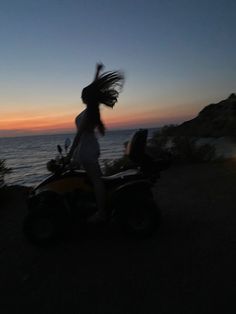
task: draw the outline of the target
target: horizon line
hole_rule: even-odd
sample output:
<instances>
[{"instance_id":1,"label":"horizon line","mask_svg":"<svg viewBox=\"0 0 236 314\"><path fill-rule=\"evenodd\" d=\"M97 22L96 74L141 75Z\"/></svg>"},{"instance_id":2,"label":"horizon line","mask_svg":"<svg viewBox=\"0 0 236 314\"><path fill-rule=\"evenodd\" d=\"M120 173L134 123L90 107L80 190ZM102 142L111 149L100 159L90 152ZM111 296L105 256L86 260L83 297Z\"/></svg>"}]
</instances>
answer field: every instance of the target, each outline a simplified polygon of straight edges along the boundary
<instances>
[{"instance_id":1,"label":"horizon line","mask_svg":"<svg viewBox=\"0 0 236 314\"><path fill-rule=\"evenodd\" d=\"M57 132L49 133L43 133L37 134L39 133L33 134L12 135L2 136L0 134L0 139L15 138L29 137L44 136L62 135L68 134L73 135L77 132L69 131L58 131L58 134ZM159 126L153 127L153 126L151 127L139 127L121 128L116 128L107 130L107 132L128 131L142 129L159 129L163 127L164 126Z\"/></svg>"}]
</instances>

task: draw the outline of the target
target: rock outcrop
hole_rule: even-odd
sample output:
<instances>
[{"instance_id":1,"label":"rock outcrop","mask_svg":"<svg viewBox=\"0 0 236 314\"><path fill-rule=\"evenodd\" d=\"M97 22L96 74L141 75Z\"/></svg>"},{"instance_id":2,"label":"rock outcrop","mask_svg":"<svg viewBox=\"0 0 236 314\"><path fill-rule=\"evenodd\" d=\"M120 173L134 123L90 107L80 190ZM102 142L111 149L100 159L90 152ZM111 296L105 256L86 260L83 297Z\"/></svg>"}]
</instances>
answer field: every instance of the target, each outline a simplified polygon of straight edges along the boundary
<instances>
[{"instance_id":1,"label":"rock outcrop","mask_svg":"<svg viewBox=\"0 0 236 314\"><path fill-rule=\"evenodd\" d=\"M215 104L210 104L200 111L197 117L191 120L185 122L180 125L172 129L173 135L178 135L202 137L236 137L236 95L233 93L226 99Z\"/></svg>"}]
</instances>

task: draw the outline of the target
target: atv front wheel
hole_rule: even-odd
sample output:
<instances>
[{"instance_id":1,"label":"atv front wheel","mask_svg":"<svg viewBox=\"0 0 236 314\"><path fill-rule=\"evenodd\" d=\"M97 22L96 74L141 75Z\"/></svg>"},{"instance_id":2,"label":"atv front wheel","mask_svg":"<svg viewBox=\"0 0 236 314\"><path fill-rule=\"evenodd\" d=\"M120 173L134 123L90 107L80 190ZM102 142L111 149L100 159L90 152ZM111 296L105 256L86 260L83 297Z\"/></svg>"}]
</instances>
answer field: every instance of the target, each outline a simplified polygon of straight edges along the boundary
<instances>
[{"instance_id":1,"label":"atv front wheel","mask_svg":"<svg viewBox=\"0 0 236 314\"><path fill-rule=\"evenodd\" d=\"M42 193L34 197L29 200L29 212L25 219L23 223L23 231L27 239L34 244L41 245L49 245L57 242L61 239L65 232L68 220L68 215L66 211L63 203L63 199L58 195L52 192L42 192Z\"/></svg>"},{"instance_id":2,"label":"atv front wheel","mask_svg":"<svg viewBox=\"0 0 236 314\"><path fill-rule=\"evenodd\" d=\"M44 245L43 246L58 242L61 239L62 231L60 228L61 227L56 219L53 215L49 215L45 213L34 211L35 212L30 212L26 217L23 224L23 231L27 239L34 244L40 245Z\"/></svg>"}]
</instances>

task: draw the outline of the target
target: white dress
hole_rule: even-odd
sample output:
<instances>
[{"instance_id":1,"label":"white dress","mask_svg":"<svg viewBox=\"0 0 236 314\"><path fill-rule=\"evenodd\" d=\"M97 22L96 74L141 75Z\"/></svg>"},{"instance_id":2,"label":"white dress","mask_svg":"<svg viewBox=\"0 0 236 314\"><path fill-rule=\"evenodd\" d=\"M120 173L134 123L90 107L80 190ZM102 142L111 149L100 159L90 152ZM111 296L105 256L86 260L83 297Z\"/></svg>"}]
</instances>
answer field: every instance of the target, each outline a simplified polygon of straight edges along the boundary
<instances>
[{"instance_id":1,"label":"white dress","mask_svg":"<svg viewBox=\"0 0 236 314\"><path fill-rule=\"evenodd\" d=\"M81 164L79 165L86 163L97 163L100 153L100 149L98 141L94 131L89 131L85 130L81 135L78 145L75 150L73 154L72 159L75 164ZM83 111L76 117L75 122L77 129L79 129L79 128L83 118L84 120L86 113L86 109Z\"/></svg>"}]
</instances>

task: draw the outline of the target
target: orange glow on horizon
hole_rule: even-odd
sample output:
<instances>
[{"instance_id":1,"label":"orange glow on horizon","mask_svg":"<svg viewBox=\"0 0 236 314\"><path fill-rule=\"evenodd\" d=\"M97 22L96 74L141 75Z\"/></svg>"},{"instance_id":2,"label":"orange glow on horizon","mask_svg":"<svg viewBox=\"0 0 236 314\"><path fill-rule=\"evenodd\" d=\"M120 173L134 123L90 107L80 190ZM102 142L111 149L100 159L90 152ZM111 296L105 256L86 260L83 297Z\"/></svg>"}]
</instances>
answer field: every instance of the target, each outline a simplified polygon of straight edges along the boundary
<instances>
[{"instance_id":1,"label":"orange glow on horizon","mask_svg":"<svg viewBox=\"0 0 236 314\"><path fill-rule=\"evenodd\" d=\"M29 131L30 133L33 132L40 132L40 131L44 132L52 130L68 129L72 129L74 125L74 115L70 114L71 115L66 115L60 116L62 115L51 117L53 116L43 116L23 118L18 117L14 117L10 119L9 118L0 120L0 132L1 130L8 131L12 131L14 130L26 132Z\"/></svg>"},{"instance_id":2,"label":"orange glow on horizon","mask_svg":"<svg viewBox=\"0 0 236 314\"><path fill-rule=\"evenodd\" d=\"M83 108L77 108L81 110L74 110L67 114L59 109L56 113L51 110L44 113L44 115L36 113L35 114L27 112L10 114L7 115L0 120L0 136L12 136L20 134L36 134L62 132L75 132L75 125L74 121L76 116ZM181 118L190 118L190 115L183 117L183 112L178 111L164 110L153 105L151 108L144 110L143 106L137 106L134 110L133 106L121 107L117 107L112 110L102 107L101 116L108 130L117 128L121 129L130 128L137 128L145 125L145 127L159 127L165 124L175 123L175 121L181 121Z\"/></svg>"},{"instance_id":3,"label":"orange glow on horizon","mask_svg":"<svg viewBox=\"0 0 236 314\"><path fill-rule=\"evenodd\" d=\"M183 112L167 112L156 110L151 110L143 112L139 110L127 113L123 111L113 115L111 112L105 113L104 111L103 119L105 123L108 127L114 128L118 127L119 128L124 127L122 128L139 127L139 125L144 125L152 127L159 127L166 124L178 123L189 119L193 116L190 114L183 115Z\"/></svg>"}]
</instances>

